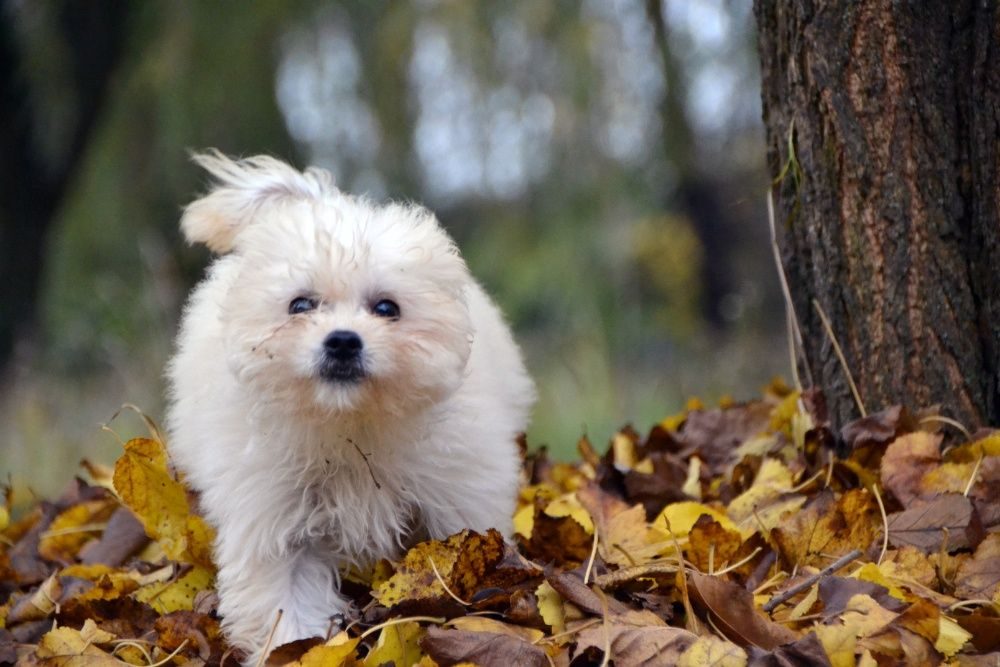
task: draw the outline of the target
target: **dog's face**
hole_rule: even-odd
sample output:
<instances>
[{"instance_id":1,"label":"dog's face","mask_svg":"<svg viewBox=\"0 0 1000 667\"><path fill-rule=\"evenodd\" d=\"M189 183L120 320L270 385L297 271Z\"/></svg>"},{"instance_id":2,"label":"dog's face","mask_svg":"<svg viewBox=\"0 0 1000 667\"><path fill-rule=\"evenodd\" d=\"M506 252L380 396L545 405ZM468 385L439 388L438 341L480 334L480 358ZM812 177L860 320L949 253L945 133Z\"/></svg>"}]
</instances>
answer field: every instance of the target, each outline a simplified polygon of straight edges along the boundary
<instances>
[{"instance_id":1,"label":"dog's face","mask_svg":"<svg viewBox=\"0 0 1000 667\"><path fill-rule=\"evenodd\" d=\"M224 184L188 208L182 224L189 237L231 254L220 261L233 276L219 305L223 344L231 369L261 400L287 412L323 418L333 413L358 413L365 417L400 415L441 400L459 386L470 351L472 331L463 293L470 279L463 261L432 215L423 209L397 205L375 206L337 192L321 173L302 174L266 159L247 165L214 157L201 159ZM255 183L264 177L283 178L281 185ZM234 164L243 168L234 175Z\"/></svg>"}]
</instances>

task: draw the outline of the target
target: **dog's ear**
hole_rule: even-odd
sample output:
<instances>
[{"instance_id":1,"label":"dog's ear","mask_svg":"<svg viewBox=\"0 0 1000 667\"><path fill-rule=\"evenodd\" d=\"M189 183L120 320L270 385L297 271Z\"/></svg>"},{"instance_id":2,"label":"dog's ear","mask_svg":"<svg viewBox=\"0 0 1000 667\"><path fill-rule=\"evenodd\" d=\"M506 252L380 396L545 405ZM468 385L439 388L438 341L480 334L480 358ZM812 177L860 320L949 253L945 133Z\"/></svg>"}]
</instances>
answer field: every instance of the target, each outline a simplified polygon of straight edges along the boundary
<instances>
[{"instance_id":1,"label":"dog's ear","mask_svg":"<svg viewBox=\"0 0 1000 667\"><path fill-rule=\"evenodd\" d=\"M186 206L181 221L181 229L189 243L203 243L216 253L228 253L238 246L238 239L243 230L252 224L261 205L279 198L319 198L334 189L330 173L316 169L310 169L303 173L283 162L268 156L259 156L238 160L230 158L213 149L203 153L192 154L192 159L215 179L215 185L207 194Z\"/></svg>"}]
</instances>

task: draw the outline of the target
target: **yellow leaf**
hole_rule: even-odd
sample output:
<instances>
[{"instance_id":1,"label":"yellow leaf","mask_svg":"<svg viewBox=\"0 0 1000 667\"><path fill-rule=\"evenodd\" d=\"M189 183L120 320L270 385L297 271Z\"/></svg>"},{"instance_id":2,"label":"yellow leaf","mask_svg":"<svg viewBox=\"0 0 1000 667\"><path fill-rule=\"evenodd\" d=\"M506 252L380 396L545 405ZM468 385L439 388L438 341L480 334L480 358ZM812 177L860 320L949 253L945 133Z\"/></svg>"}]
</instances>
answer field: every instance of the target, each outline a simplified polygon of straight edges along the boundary
<instances>
[{"instance_id":1,"label":"yellow leaf","mask_svg":"<svg viewBox=\"0 0 1000 667\"><path fill-rule=\"evenodd\" d=\"M66 561L74 559L82 546L94 538L102 531L111 515L119 506L115 499L104 499L84 502L72 506L58 515L42 535L38 547L38 553L44 558L55 561Z\"/></svg>"},{"instance_id":2,"label":"yellow leaf","mask_svg":"<svg viewBox=\"0 0 1000 667\"><path fill-rule=\"evenodd\" d=\"M700 499L702 496L702 492L700 480L701 464L701 460L697 455L690 457L687 476L681 490L687 495L691 497Z\"/></svg>"},{"instance_id":3,"label":"yellow leaf","mask_svg":"<svg viewBox=\"0 0 1000 667\"><path fill-rule=\"evenodd\" d=\"M339 633L325 644L314 647L308 651L297 661L290 664L295 667L339 667L346 664L351 664L356 656L356 647L360 640L356 638L345 641L341 638L338 643L334 643L343 633Z\"/></svg>"},{"instance_id":4,"label":"yellow leaf","mask_svg":"<svg viewBox=\"0 0 1000 667\"><path fill-rule=\"evenodd\" d=\"M783 462L774 458L765 458L752 485L743 493L731 501L727 508L727 515L737 523L741 523L753 513L754 509L790 490L793 485L794 475Z\"/></svg>"},{"instance_id":5,"label":"yellow leaf","mask_svg":"<svg viewBox=\"0 0 1000 667\"><path fill-rule=\"evenodd\" d=\"M530 643L534 643L544 637L544 633L534 628L513 625L494 619L481 616L465 616L455 618L448 622L448 625L460 630L471 632L501 634L517 637Z\"/></svg>"},{"instance_id":6,"label":"yellow leaf","mask_svg":"<svg viewBox=\"0 0 1000 667\"><path fill-rule=\"evenodd\" d=\"M378 667L385 664L406 665L412 665L420 661L423 655L418 642L425 632L417 622L407 622L387 626L382 629L375 644L362 663L366 667Z\"/></svg>"},{"instance_id":7,"label":"yellow leaf","mask_svg":"<svg viewBox=\"0 0 1000 667\"><path fill-rule=\"evenodd\" d=\"M680 655L677 661L677 667L745 667L747 663L747 655L743 649L732 643L711 635L702 635Z\"/></svg>"},{"instance_id":8,"label":"yellow leaf","mask_svg":"<svg viewBox=\"0 0 1000 667\"><path fill-rule=\"evenodd\" d=\"M71 667L77 665L91 667L119 667L120 662L109 654L96 646L79 631L68 627L59 627L50 631L43 636L35 653L35 657L43 659L59 659L45 661L46 663L64 665ZM79 656L81 660L71 660Z\"/></svg>"},{"instance_id":9,"label":"yellow leaf","mask_svg":"<svg viewBox=\"0 0 1000 667\"><path fill-rule=\"evenodd\" d=\"M195 597L200 592L210 588L213 580L212 572L204 568L196 566L178 579L160 583L150 583L139 588L131 596L137 600L148 604L161 614L165 614L177 611L192 611Z\"/></svg>"},{"instance_id":10,"label":"yellow leaf","mask_svg":"<svg viewBox=\"0 0 1000 667\"><path fill-rule=\"evenodd\" d=\"M788 616L788 620L797 620L809 612L818 599L819 589L818 585L813 585L808 592L803 598L791 611Z\"/></svg>"},{"instance_id":11,"label":"yellow leaf","mask_svg":"<svg viewBox=\"0 0 1000 667\"><path fill-rule=\"evenodd\" d=\"M567 493L549 503L543 512L550 517L557 518L568 516L572 518L584 528L588 534L592 534L594 529L593 523L589 514L580 503L575 493Z\"/></svg>"},{"instance_id":12,"label":"yellow leaf","mask_svg":"<svg viewBox=\"0 0 1000 667\"><path fill-rule=\"evenodd\" d=\"M10 517L8 508L4 505L0 505L0 531L5 530L8 526Z\"/></svg>"},{"instance_id":13,"label":"yellow leaf","mask_svg":"<svg viewBox=\"0 0 1000 667\"><path fill-rule=\"evenodd\" d=\"M903 601L907 601L905 593L898 587L893 582L882 570L880 565L873 563L866 563L855 572L851 576L860 580L867 581L880 585L888 589L889 594L898 599Z\"/></svg>"},{"instance_id":14,"label":"yellow leaf","mask_svg":"<svg viewBox=\"0 0 1000 667\"><path fill-rule=\"evenodd\" d=\"M535 591L539 612L544 622L552 628L553 635L565 631L565 612L562 599L558 592L545 580Z\"/></svg>"},{"instance_id":15,"label":"yellow leaf","mask_svg":"<svg viewBox=\"0 0 1000 667\"><path fill-rule=\"evenodd\" d=\"M727 530L736 530L736 526L723 512L703 504L691 501L682 501L667 505L660 513L652 523L655 530L661 533L663 539L668 539L672 536L679 539L686 538L691 529L702 514L707 514Z\"/></svg>"},{"instance_id":16,"label":"yellow leaf","mask_svg":"<svg viewBox=\"0 0 1000 667\"><path fill-rule=\"evenodd\" d=\"M467 530L449 537L446 541L429 540L416 545L407 552L393 575L371 593L381 604L390 607L404 601L432 599L448 595L442 582L447 582L453 593L460 595L465 591L474 591L477 580L484 574L488 562L499 562L504 549L502 536L494 529L482 534Z\"/></svg>"},{"instance_id":17,"label":"yellow leaf","mask_svg":"<svg viewBox=\"0 0 1000 667\"><path fill-rule=\"evenodd\" d=\"M834 624L830 625L817 624L813 627L830 661L832 667L855 667L855 655L857 644L857 636L853 625Z\"/></svg>"},{"instance_id":18,"label":"yellow leaf","mask_svg":"<svg viewBox=\"0 0 1000 667\"><path fill-rule=\"evenodd\" d=\"M952 619L942 614L939 619L939 633L934 645L935 649L947 657L953 656L971 639L972 635Z\"/></svg>"},{"instance_id":19,"label":"yellow leaf","mask_svg":"<svg viewBox=\"0 0 1000 667\"><path fill-rule=\"evenodd\" d=\"M109 574L114 571L112 567L100 563L92 564L73 564L62 569L59 573L60 576L69 576L94 581L98 580L101 576Z\"/></svg>"},{"instance_id":20,"label":"yellow leaf","mask_svg":"<svg viewBox=\"0 0 1000 667\"><path fill-rule=\"evenodd\" d=\"M533 505L524 505L517 510L513 517L513 524L515 533L519 534L528 539L530 539L534 524L534 514L535 510Z\"/></svg>"},{"instance_id":21,"label":"yellow leaf","mask_svg":"<svg viewBox=\"0 0 1000 667\"><path fill-rule=\"evenodd\" d=\"M90 619L86 619L82 627L79 632L82 638L87 642L91 644L104 644L109 643L115 640L116 636L111 633L98 628L94 620Z\"/></svg>"},{"instance_id":22,"label":"yellow leaf","mask_svg":"<svg viewBox=\"0 0 1000 667\"><path fill-rule=\"evenodd\" d=\"M795 415L799 413L798 406L798 401L800 397L800 392L793 391L782 399L771 411L769 422L769 430L773 432L782 431L788 436L792 436L792 421Z\"/></svg>"},{"instance_id":23,"label":"yellow leaf","mask_svg":"<svg viewBox=\"0 0 1000 667\"><path fill-rule=\"evenodd\" d=\"M988 457L991 456L1000 456L1000 430L991 433L985 437L978 440L949 450L946 456L946 460L957 462L976 462L980 456Z\"/></svg>"},{"instance_id":24,"label":"yellow leaf","mask_svg":"<svg viewBox=\"0 0 1000 667\"><path fill-rule=\"evenodd\" d=\"M158 542L169 559L196 564L208 568L212 567L211 556L212 530L201 518L191 513L184 487L167 470L165 452L161 443L148 439L134 439L125 444L125 452L115 465L114 486L119 496L138 518L149 536Z\"/></svg>"},{"instance_id":25,"label":"yellow leaf","mask_svg":"<svg viewBox=\"0 0 1000 667\"><path fill-rule=\"evenodd\" d=\"M877 633L882 630L899 617L899 614L886 609L877 603L871 596L864 594L855 594L849 599L846 609L840 616L845 625L852 626L857 637L868 637Z\"/></svg>"}]
</instances>

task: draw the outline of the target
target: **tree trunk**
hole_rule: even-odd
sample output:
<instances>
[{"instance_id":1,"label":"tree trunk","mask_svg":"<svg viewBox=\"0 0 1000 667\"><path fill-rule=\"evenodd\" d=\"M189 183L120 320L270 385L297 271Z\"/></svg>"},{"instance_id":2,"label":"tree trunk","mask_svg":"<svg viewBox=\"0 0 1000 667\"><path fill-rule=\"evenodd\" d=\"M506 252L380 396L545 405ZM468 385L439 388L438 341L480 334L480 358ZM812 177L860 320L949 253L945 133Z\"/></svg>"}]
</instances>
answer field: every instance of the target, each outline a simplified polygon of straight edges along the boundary
<instances>
[{"instance_id":1,"label":"tree trunk","mask_svg":"<svg viewBox=\"0 0 1000 667\"><path fill-rule=\"evenodd\" d=\"M29 334L35 322L47 234L82 159L107 97L108 86L122 56L131 4L112 0L56 4L53 32L60 37L68 66L64 78L73 85L63 95L69 99L67 116L72 119L68 127L53 128L40 122L38 117L50 118L35 107L42 96L31 88L26 71L34 56L17 40L14 8L0 4L0 373L4 370L18 338ZM67 139L55 156L44 157L39 134L56 131Z\"/></svg>"},{"instance_id":2,"label":"tree trunk","mask_svg":"<svg viewBox=\"0 0 1000 667\"><path fill-rule=\"evenodd\" d=\"M859 414L845 373L832 348L814 301L829 318L865 407L872 410L897 402L914 408L941 403L941 412L971 427L1000 421L1000 152L1000 16L996 0L933 2L877 0L755 0L763 81L762 97L771 175L777 177L773 191L780 249L804 343L802 366L826 393L833 418L839 425Z\"/></svg>"}]
</instances>

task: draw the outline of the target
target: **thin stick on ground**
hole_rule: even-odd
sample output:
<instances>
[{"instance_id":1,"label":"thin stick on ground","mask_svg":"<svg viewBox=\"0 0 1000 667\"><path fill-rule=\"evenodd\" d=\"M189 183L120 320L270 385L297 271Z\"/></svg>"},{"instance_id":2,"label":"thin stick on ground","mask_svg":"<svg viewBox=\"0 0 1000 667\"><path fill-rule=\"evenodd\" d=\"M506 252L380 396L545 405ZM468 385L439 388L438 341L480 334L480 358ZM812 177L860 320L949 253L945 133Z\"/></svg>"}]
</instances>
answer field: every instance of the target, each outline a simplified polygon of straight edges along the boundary
<instances>
[{"instance_id":1,"label":"thin stick on ground","mask_svg":"<svg viewBox=\"0 0 1000 667\"><path fill-rule=\"evenodd\" d=\"M471 603L463 600L452 591L444 580L437 568L432 558L429 555L427 559L438 581L444 589L446 593L461 605L465 607L471 606Z\"/></svg>"},{"instance_id":2,"label":"thin stick on ground","mask_svg":"<svg viewBox=\"0 0 1000 667\"><path fill-rule=\"evenodd\" d=\"M260 655L256 664L256 667L262 667L269 653L277 627L283 615L283 610L279 608L274 622L269 633L264 647Z\"/></svg>"},{"instance_id":3,"label":"thin stick on ground","mask_svg":"<svg viewBox=\"0 0 1000 667\"><path fill-rule=\"evenodd\" d=\"M872 484L872 492L878 504L883 524L883 545L879 557L877 561L877 565L881 565L889 546L889 530L888 519L886 509L878 488L877 484Z\"/></svg>"},{"instance_id":4,"label":"thin stick on ground","mask_svg":"<svg viewBox=\"0 0 1000 667\"><path fill-rule=\"evenodd\" d=\"M583 583L588 586L590 579L595 559L596 559L598 543L598 532L596 526L594 528L594 537L591 551L585 572Z\"/></svg>"},{"instance_id":5,"label":"thin stick on ground","mask_svg":"<svg viewBox=\"0 0 1000 667\"><path fill-rule=\"evenodd\" d=\"M829 319L817 300L813 298L813 304L820 318L826 333L829 338L840 363L843 369L857 406L862 417L866 417L867 413L856 385L847 363L841 347L833 332Z\"/></svg>"},{"instance_id":6,"label":"thin stick on ground","mask_svg":"<svg viewBox=\"0 0 1000 667\"><path fill-rule=\"evenodd\" d=\"M828 576L848 564L855 559L862 555L862 550L856 549L841 557L822 570L808 577L801 582L772 597L762 608L765 612L769 613L780 605L801 592L809 588L822 578Z\"/></svg>"}]
</instances>

